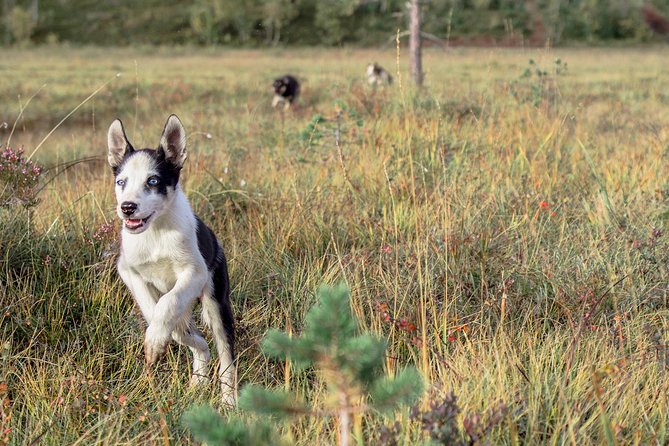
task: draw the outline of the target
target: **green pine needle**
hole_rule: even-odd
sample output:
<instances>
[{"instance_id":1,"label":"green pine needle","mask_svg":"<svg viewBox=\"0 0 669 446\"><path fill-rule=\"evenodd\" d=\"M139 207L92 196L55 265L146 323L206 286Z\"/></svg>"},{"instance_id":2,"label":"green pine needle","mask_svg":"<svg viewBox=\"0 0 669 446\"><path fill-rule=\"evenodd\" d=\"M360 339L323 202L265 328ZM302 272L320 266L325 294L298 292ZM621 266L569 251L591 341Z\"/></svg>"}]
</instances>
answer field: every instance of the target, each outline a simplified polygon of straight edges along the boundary
<instances>
[{"instance_id":1,"label":"green pine needle","mask_svg":"<svg viewBox=\"0 0 669 446\"><path fill-rule=\"evenodd\" d=\"M394 378L386 376L374 382L370 394L373 407L380 412L389 412L403 405L412 405L418 400L422 393L423 389L423 380L419 372L414 367L408 367L399 372Z\"/></svg>"},{"instance_id":2,"label":"green pine needle","mask_svg":"<svg viewBox=\"0 0 669 446\"><path fill-rule=\"evenodd\" d=\"M189 428L195 438L210 445L231 446L242 446L251 444L261 446L275 444L269 441L273 436L269 426L262 423L257 423L252 426L249 426L241 420L234 418L226 420L212 408L209 406L196 406L184 413L182 420L184 425Z\"/></svg>"},{"instance_id":3,"label":"green pine needle","mask_svg":"<svg viewBox=\"0 0 669 446\"><path fill-rule=\"evenodd\" d=\"M334 287L321 286L318 291L319 303L313 306L306 316L305 338L313 342L316 348L328 348L332 343L348 339L358 334L358 321L351 312L349 301L349 291L345 284L340 284Z\"/></svg>"},{"instance_id":4,"label":"green pine needle","mask_svg":"<svg viewBox=\"0 0 669 446\"><path fill-rule=\"evenodd\" d=\"M267 355L274 358L282 360L288 358L290 358L295 366L302 369L311 366L317 356L317 352L311 342L307 342L302 338L291 338L286 333L273 329L266 334L262 344L262 351Z\"/></svg>"},{"instance_id":5,"label":"green pine needle","mask_svg":"<svg viewBox=\"0 0 669 446\"><path fill-rule=\"evenodd\" d=\"M337 364L343 369L349 369L359 381L365 384L369 384L381 373L385 356L386 343L382 340L370 335L362 335L348 340L344 340L336 358Z\"/></svg>"},{"instance_id":6,"label":"green pine needle","mask_svg":"<svg viewBox=\"0 0 669 446\"><path fill-rule=\"evenodd\" d=\"M262 414L280 417L284 417L296 415L301 415L309 412L308 406L302 401L294 395L288 392L280 390L272 390L256 385L247 385L241 392L239 398L239 407L245 410L253 411Z\"/></svg>"}]
</instances>

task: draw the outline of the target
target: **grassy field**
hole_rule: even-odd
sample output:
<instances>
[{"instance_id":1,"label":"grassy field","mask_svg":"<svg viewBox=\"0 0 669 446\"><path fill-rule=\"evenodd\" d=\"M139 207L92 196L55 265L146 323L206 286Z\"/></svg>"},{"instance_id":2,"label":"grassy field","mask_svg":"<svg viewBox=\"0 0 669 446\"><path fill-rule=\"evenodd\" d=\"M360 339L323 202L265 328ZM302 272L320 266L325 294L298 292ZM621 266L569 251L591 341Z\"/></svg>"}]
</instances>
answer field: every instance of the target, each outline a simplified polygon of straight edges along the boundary
<instances>
[{"instance_id":1,"label":"grassy field","mask_svg":"<svg viewBox=\"0 0 669 446\"><path fill-rule=\"evenodd\" d=\"M465 441L464 421L480 416L481 444L669 444L669 180L669 94L668 49L474 49L426 52L426 88L418 93L409 87L405 54L357 50L241 51L174 49L64 49L2 50L0 79L0 140L5 144L16 121L11 143L46 167L39 205L30 213L16 206L0 209L0 444L194 444L180 423L181 412L195 403L219 404L218 385L189 391L190 352L174 344L152 380L143 373L143 324L114 268L116 229L111 173L106 164L106 131L114 116L122 118L134 145L155 147L168 114L179 114L188 132L190 154L184 174L185 188L195 210L218 233L229 259L239 342L240 382L289 387L317 402L325 393L316 376L264 358L258 344L269 327L299 332L319 284L345 281L352 290L352 307L366 329L388 339L387 371L415 363L429 384L423 408L453 392L460 410L456 425ZM281 429L295 445L334 444L333 420L305 419ZM296 108L283 114L271 108L270 80L289 71L303 81L303 94ZM372 91L363 79L366 63L376 60L396 74L393 87ZM394 420L368 414L356 420L359 444L379 444L380 426ZM417 443L428 438L418 423L402 411L397 444ZM62 119L104 83L102 89L43 140Z\"/></svg>"}]
</instances>

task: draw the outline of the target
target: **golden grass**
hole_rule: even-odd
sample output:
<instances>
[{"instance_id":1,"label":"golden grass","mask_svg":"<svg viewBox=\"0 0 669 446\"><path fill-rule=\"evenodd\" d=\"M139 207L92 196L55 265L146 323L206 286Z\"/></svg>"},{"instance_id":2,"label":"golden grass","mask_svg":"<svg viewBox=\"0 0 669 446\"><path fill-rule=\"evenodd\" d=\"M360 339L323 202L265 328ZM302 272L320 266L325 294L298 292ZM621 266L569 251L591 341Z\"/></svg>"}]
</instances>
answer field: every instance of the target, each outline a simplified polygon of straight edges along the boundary
<instances>
[{"instance_id":1,"label":"golden grass","mask_svg":"<svg viewBox=\"0 0 669 446\"><path fill-rule=\"evenodd\" d=\"M227 51L166 49L40 49L4 52L0 67L0 119L12 125L26 99L46 83L24 112L11 141L30 152L56 124L103 82L112 82L53 133L34 156L47 167L92 155L98 159L67 169L46 186L31 221L34 233L9 228L3 231L0 310L4 412L9 444L132 444L192 444L178 422L182 410L197 402L217 402L216 386L188 391L189 352L174 345L152 379L142 373L141 324L128 294L116 277L111 259L101 256L107 245L91 237L104 222L115 223L111 175L104 161L106 130L113 117L120 116L136 146L155 146L167 115L178 113L189 132L189 153L184 184L194 208L218 233L229 258L239 336L241 381L289 387L317 401L325 395L315 378L269 361L259 353L258 344L267 327L299 331L318 284L344 280L352 289L352 306L366 329L388 338L388 372L414 362L432 386L424 404L453 390L464 416L484 412L503 400L510 412L487 438L491 444L667 444L669 423L667 239L667 112L669 78L665 71L666 49L569 49L547 50L461 49L426 52L426 89L418 93L408 86L404 56L400 64L402 85L371 92L363 80L366 63L375 60L395 72L395 51L331 50ZM271 78L288 72L304 80L298 108L283 115L269 107ZM324 420L304 420L283 431L298 444L333 444L336 436ZM419 426L402 413L402 444L423 439ZM372 444L381 419L365 417L362 443ZM304 131L318 113L327 119L312 132ZM569 64L565 74L553 74L556 57ZM524 71L538 66L549 75L522 77ZM333 135L340 126L341 158ZM417 327L415 333L401 326L402 319Z\"/></svg>"}]
</instances>

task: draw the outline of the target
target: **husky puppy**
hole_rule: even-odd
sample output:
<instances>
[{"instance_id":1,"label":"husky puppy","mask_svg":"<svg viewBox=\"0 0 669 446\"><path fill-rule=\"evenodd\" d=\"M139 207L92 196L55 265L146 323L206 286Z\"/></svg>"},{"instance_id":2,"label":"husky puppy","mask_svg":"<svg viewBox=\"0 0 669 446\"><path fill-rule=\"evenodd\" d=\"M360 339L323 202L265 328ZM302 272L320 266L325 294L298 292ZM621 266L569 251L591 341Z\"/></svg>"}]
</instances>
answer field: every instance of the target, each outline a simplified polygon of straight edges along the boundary
<instances>
[{"instance_id":1,"label":"husky puppy","mask_svg":"<svg viewBox=\"0 0 669 446\"><path fill-rule=\"evenodd\" d=\"M271 105L275 108L282 104L284 109L288 109L297 98L300 92L300 85L297 79L291 75L286 75L282 77L275 79L273 83L274 97Z\"/></svg>"},{"instance_id":2,"label":"husky puppy","mask_svg":"<svg viewBox=\"0 0 669 446\"><path fill-rule=\"evenodd\" d=\"M234 405L236 389L236 377L234 361L234 322L229 294L230 290L226 258L213 232L193 212L179 182L179 175L187 156L185 131L178 117L171 114L166 123L157 149L135 149L128 140L122 122L117 119L111 125L108 132L108 161L114 173L118 216L122 220L121 251L117 266L119 275L130 290L148 326L145 333L144 350L147 365L153 365L165 351L171 339L188 347L193 355L191 386L207 381L210 354L207 342L192 320L193 307L198 299L202 302L203 321L211 328L220 360L219 376L224 404Z\"/></svg>"},{"instance_id":3,"label":"husky puppy","mask_svg":"<svg viewBox=\"0 0 669 446\"><path fill-rule=\"evenodd\" d=\"M377 63L375 62L369 64L366 71L368 82L371 85L375 87L378 85L389 85L393 83L393 79L389 72Z\"/></svg>"}]
</instances>

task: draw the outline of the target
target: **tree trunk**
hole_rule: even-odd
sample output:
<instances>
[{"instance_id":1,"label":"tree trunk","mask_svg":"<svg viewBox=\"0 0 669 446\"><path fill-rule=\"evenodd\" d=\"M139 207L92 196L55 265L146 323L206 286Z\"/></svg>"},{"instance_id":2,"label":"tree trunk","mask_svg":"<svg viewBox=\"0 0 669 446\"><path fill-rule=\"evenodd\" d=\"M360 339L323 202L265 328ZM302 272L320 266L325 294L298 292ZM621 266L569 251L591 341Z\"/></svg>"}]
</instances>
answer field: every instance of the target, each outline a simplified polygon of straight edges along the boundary
<instances>
[{"instance_id":1,"label":"tree trunk","mask_svg":"<svg viewBox=\"0 0 669 446\"><path fill-rule=\"evenodd\" d=\"M422 61L421 42L421 32L420 9L419 0L411 0L410 5L410 31L409 44L411 77L415 84L420 87L423 83Z\"/></svg>"},{"instance_id":2,"label":"tree trunk","mask_svg":"<svg viewBox=\"0 0 669 446\"><path fill-rule=\"evenodd\" d=\"M339 420L339 446L350 446L350 433L351 415L349 411L349 402L347 394L342 390L339 397L340 401Z\"/></svg>"},{"instance_id":3,"label":"tree trunk","mask_svg":"<svg viewBox=\"0 0 669 446\"><path fill-rule=\"evenodd\" d=\"M274 34L273 39L273 46L277 46L278 45L280 41L281 29L281 21L276 21L279 22L275 24Z\"/></svg>"}]
</instances>

